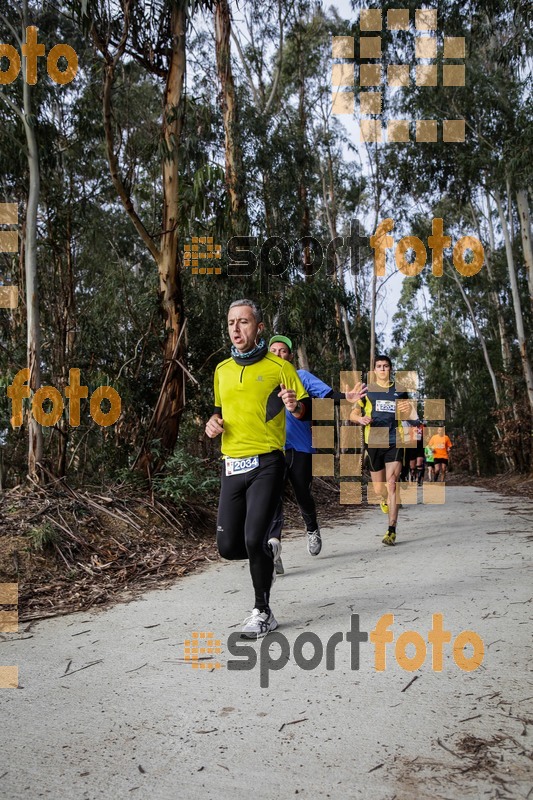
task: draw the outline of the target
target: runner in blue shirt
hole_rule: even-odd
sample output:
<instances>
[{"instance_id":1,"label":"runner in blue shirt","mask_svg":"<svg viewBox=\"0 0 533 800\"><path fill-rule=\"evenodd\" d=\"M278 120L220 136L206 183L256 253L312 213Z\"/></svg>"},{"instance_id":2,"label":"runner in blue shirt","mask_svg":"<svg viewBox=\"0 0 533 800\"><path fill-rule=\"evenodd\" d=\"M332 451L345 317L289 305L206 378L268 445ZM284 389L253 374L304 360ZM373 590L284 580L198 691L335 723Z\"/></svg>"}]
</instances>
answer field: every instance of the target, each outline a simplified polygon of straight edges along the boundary
<instances>
[{"instance_id":1,"label":"runner in blue shirt","mask_svg":"<svg viewBox=\"0 0 533 800\"><path fill-rule=\"evenodd\" d=\"M312 482L312 455L314 451L312 445L311 420L297 420L287 413L286 428L285 459L286 463L285 481L289 479L293 487L298 505L306 526L307 540L307 547L309 554L315 556L320 553L322 546L321 534L317 519L315 503L311 492ZM362 383L348 393L336 392L329 386L307 370L296 370L304 387L311 398L330 398L337 402L344 398L354 403L366 396L366 387ZM269 341L269 350L282 359L289 361L293 360L293 345L290 338L280 335L275 335ZM275 553L280 539L283 523L282 504L281 501L268 537L275 540L273 548ZM276 572L283 575L284 569L280 556L275 563Z\"/></svg>"}]
</instances>

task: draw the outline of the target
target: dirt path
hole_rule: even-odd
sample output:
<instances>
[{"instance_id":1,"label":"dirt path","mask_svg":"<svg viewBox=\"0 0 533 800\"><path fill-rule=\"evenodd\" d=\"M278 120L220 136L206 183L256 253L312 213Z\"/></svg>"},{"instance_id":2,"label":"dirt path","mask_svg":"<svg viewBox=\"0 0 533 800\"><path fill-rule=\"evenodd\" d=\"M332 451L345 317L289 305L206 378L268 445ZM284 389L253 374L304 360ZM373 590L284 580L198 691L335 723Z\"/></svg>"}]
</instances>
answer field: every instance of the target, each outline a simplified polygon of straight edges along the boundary
<instances>
[{"instance_id":1,"label":"dirt path","mask_svg":"<svg viewBox=\"0 0 533 800\"><path fill-rule=\"evenodd\" d=\"M312 560L301 537L286 542L283 555L286 571L273 588L272 605L280 624L285 652L277 671L266 669L268 653L276 661L281 646L267 639L250 647L258 662L254 669L228 669L228 660L249 665L228 652L227 635L238 630L252 600L246 563L218 563L206 571L181 580L173 588L148 593L140 600L95 613L82 613L21 626L19 634L2 634L1 664L19 666L20 689L1 690L3 744L1 752L0 797L11 799L45 797L75 800L141 798L149 800L201 798L368 798L373 800L533 797L530 724L533 712L531 613L533 592L529 559L533 538L533 503L467 487L450 487L444 506L417 505L403 508L397 547L382 547L383 517L378 509L368 509L354 521L324 529L324 554ZM482 666L468 673L455 664L451 643L444 645L443 671L432 671L432 648L427 642L433 614L441 614L453 640L464 630L472 630L485 642ZM359 669L353 669L356 645L345 640L353 615L358 615L361 631L370 632L383 614L393 614L394 642L386 644L386 671L374 669L375 644L361 641ZM397 637L411 629L426 639L427 656L419 671L404 671L395 659ZM207 668L194 670L184 659L184 642L195 632L212 632L221 642L222 652L203 661ZM326 669L326 643L337 632L335 669ZM319 655L318 635L325 650L315 669L302 669L297 662ZM299 654L294 652L294 641L304 632L314 634ZM405 657L414 656L415 645L407 646ZM469 660L474 649L467 645L463 655Z\"/></svg>"}]
</instances>

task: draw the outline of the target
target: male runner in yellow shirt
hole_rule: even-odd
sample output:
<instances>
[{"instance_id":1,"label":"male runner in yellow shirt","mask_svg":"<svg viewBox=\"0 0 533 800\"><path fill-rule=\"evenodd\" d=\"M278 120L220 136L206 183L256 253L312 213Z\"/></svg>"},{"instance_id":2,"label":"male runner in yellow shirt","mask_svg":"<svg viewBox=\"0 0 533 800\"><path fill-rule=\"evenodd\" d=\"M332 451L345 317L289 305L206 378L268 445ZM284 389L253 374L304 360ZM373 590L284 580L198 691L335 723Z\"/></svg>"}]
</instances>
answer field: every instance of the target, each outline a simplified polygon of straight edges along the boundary
<instances>
[{"instance_id":1,"label":"male runner in yellow shirt","mask_svg":"<svg viewBox=\"0 0 533 800\"><path fill-rule=\"evenodd\" d=\"M242 634L244 638L258 638L279 626L269 606L270 591L274 576L274 562L279 555L280 543L269 545L268 534L283 491L285 463L283 452L285 441L285 408L298 420L311 416L311 402L292 364L269 352L266 342L260 337L264 329L261 309L250 299L235 300L229 307L228 328L232 343L231 356L216 367L214 379L215 409L205 428L206 434L211 438L221 435L221 450L224 458L217 524L217 543L221 557L232 560L248 558L255 596L253 613L245 621Z\"/></svg>"}]
</instances>

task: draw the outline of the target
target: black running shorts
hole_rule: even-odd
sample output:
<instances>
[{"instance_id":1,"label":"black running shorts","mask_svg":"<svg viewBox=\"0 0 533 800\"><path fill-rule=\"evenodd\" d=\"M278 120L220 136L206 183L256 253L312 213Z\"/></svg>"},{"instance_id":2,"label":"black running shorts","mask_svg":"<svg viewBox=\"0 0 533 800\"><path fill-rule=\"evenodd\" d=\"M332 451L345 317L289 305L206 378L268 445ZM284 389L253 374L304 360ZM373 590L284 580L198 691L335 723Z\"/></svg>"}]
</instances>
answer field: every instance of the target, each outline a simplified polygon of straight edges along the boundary
<instances>
[{"instance_id":1,"label":"black running shorts","mask_svg":"<svg viewBox=\"0 0 533 800\"><path fill-rule=\"evenodd\" d=\"M398 462L402 462L403 458L404 449L393 446L389 448L369 448L367 449L370 465L370 472L376 472L384 469L386 463Z\"/></svg>"},{"instance_id":2,"label":"black running shorts","mask_svg":"<svg viewBox=\"0 0 533 800\"><path fill-rule=\"evenodd\" d=\"M425 453L424 452L423 442L418 442L416 448L406 448L406 454L409 460L410 461L421 458L424 458Z\"/></svg>"}]
</instances>

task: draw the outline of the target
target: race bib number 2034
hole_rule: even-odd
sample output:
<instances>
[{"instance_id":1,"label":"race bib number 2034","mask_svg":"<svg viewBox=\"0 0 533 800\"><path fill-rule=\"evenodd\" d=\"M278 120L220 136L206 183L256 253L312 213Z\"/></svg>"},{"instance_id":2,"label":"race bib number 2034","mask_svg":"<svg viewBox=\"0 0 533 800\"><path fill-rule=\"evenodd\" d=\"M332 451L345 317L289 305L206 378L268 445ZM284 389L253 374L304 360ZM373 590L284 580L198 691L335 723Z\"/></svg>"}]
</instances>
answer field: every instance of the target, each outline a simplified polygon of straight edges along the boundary
<instances>
[{"instance_id":1,"label":"race bib number 2034","mask_svg":"<svg viewBox=\"0 0 533 800\"><path fill-rule=\"evenodd\" d=\"M251 471L259 466L259 456L250 456L242 459L234 458L225 458L225 474L228 476L239 474L243 474Z\"/></svg>"}]
</instances>

